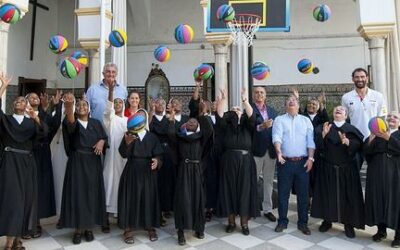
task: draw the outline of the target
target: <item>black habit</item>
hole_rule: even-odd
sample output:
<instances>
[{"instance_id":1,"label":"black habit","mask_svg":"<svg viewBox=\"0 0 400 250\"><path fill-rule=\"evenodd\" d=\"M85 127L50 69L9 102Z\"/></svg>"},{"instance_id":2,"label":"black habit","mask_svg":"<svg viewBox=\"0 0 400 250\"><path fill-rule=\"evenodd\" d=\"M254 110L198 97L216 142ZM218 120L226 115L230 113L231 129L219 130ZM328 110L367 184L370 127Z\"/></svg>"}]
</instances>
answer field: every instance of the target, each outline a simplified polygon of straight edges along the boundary
<instances>
[{"instance_id":1,"label":"black habit","mask_svg":"<svg viewBox=\"0 0 400 250\"><path fill-rule=\"evenodd\" d=\"M232 214L249 217L254 217L259 216L260 212L257 205L257 182L256 165L251 151L252 143L252 134L255 128L255 116L254 111L251 117L247 117L244 113L240 119L240 124L238 124L238 117L236 113L232 111L227 111L222 118L216 115L217 125L222 133L223 152L221 160L220 171L219 199L217 207L217 215L225 217Z\"/></svg>"},{"instance_id":2,"label":"black habit","mask_svg":"<svg viewBox=\"0 0 400 250\"><path fill-rule=\"evenodd\" d=\"M100 155L95 155L93 147L99 140L103 139L107 141L107 135L100 121L89 117L86 129L77 119L73 124L64 119L62 128L65 148L68 158L63 187L62 199L60 219L59 223L63 227L82 229L89 229L96 225L105 225L107 217L106 210L103 172L103 168ZM107 144L105 142L104 151Z\"/></svg>"},{"instance_id":3,"label":"black habit","mask_svg":"<svg viewBox=\"0 0 400 250\"><path fill-rule=\"evenodd\" d=\"M368 165L365 195L366 217L366 224L370 226L381 224L385 224L386 226L395 230L400 230L400 131L397 130L396 132L392 133L388 141L377 137L368 144L368 138L364 144L365 153Z\"/></svg>"},{"instance_id":4,"label":"black habit","mask_svg":"<svg viewBox=\"0 0 400 250\"><path fill-rule=\"evenodd\" d=\"M158 169L161 165L161 158L163 151L157 137L152 132L147 132L141 141L139 137L127 146L123 137L119 149L121 156L128 159L120 179L118 195L118 224L121 229L144 229L148 230L160 226L160 216L161 212L158 197L158 191L157 170L152 170L151 167L152 158L157 158L158 162Z\"/></svg>"},{"instance_id":5,"label":"black habit","mask_svg":"<svg viewBox=\"0 0 400 250\"><path fill-rule=\"evenodd\" d=\"M0 138L2 147L0 150L0 236L11 236L20 237L28 233L28 231L36 228L37 216L37 177L37 171L34 157L32 151L36 141L46 136L48 131L46 124L42 122L40 126L30 118L24 117L20 125L13 116L4 114L0 107Z\"/></svg>"},{"instance_id":6,"label":"black habit","mask_svg":"<svg viewBox=\"0 0 400 250\"><path fill-rule=\"evenodd\" d=\"M41 121L47 124L49 131L48 136L45 137L38 141L33 150L36 162L37 168L38 199L38 219L47 218L56 215L55 197L54 188L53 170L52 165L51 157L50 144L56 133L61 123L61 103L55 107L55 112L54 116L49 115L48 113L39 107L39 111L38 115Z\"/></svg>"},{"instance_id":7,"label":"black habit","mask_svg":"<svg viewBox=\"0 0 400 250\"><path fill-rule=\"evenodd\" d=\"M211 124L206 117L203 116L198 118L200 126L200 131L189 135L183 132L176 132L173 121L169 123L169 133L172 142L177 142L178 148L179 164L177 170L176 190L175 192L174 205L175 227L178 229L192 229L198 232L204 232L206 195L205 195L202 162L203 156L206 149L205 147L209 141L213 131Z\"/></svg>"},{"instance_id":8,"label":"black habit","mask_svg":"<svg viewBox=\"0 0 400 250\"><path fill-rule=\"evenodd\" d=\"M343 124L341 127L337 127L333 122L328 134L323 139L322 134L323 125L316 128L315 135L316 146L319 150L320 164L318 168L311 212L311 216L317 218L321 218L329 222L338 222L358 228L363 230L365 224L364 215L364 206L362 188L358 169L354 157L356 153L362 146L362 134L353 126L347 123ZM342 144L338 131L345 134L350 142L349 146Z\"/></svg>"}]
</instances>

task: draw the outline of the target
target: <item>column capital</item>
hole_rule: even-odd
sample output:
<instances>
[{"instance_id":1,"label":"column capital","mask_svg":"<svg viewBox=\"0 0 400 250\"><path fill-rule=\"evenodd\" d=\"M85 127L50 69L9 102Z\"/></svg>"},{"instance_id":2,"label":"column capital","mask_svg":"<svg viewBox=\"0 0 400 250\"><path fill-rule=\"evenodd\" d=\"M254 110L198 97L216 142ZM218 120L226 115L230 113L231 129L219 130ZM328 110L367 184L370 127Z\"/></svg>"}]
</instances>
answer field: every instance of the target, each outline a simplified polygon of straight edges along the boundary
<instances>
[{"instance_id":1,"label":"column capital","mask_svg":"<svg viewBox=\"0 0 400 250\"><path fill-rule=\"evenodd\" d=\"M211 44L214 45L219 44L227 46L231 45L234 39L232 34L228 32L224 33L206 33L205 36L206 40Z\"/></svg>"},{"instance_id":2,"label":"column capital","mask_svg":"<svg viewBox=\"0 0 400 250\"><path fill-rule=\"evenodd\" d=\"M208 6L208 4L209 0L200 0L200 5L204 8Z\"/></svg>"},{"instance_id":3,"label":"column capital","mask_svg":"<svg viewBox=\"0 0 400 250\"><path fill-rule=\"evenodd\" d=\"M214 54L223 54L227 55L229 51L229 46L228 46L224 44L212 44L214 49Z\"/></svg>"},{"instance_id":4,"label":"column capital","mask_svg":"<svg viewBox=\"0 0 400 250\"><path fill-rule=\"evenodd\" d=\"M389 33L391 33L394 29L396 24L392 23L371 23L369 24L363 24L359 26L357 30L364 39L368 41L369 40L373 38L379 38L386 39Z\"/></svg>"}]
</instances>

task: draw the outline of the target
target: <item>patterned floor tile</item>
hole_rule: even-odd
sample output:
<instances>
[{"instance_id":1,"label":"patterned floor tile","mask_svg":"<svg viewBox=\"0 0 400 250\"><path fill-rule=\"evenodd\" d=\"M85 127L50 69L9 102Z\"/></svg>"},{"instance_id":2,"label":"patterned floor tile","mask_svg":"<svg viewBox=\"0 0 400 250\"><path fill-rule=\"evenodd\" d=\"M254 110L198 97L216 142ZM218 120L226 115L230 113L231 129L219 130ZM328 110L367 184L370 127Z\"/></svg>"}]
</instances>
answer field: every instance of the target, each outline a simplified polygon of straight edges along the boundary
<instances>
[{"instance_id":1,"label":"patterned floor tile","mask_svg":"<svg viewBox=\"0 0 400 250\"><path fill-rule=\"evenodd\" d=\"M89 242L82 243L78 245L69 246L64 248L66 250L108 250L107 248L98 241L94 241L92 242L87 243Z\"/></svg>"},{"instance_id":2,"label":"patterned floor tile","mask_svg":"<svg viewBox=\"0 0 400 250\"><path fill-rule=\"evenodd\" d=\"M62 244L61 246L57 241L50 237L43 237L39 238L27 241L23 243L26 248L30 250L41 250L45 249L49 250L53 250L57 249L62 248Z\"/></svg>"},{"instance_id":3,"label":"patterned floor tile","mask_svg":"<svg viewBox=\"0 0 400 250\"><path fill-rule=\"evenodd\" d=\"M317 244L319 245L329 249L352 250L356 250L363 249L363 246L359 244L353 243L349 241L335 237L334 237L327 240L323 241Z\"/></svg>"},{"instance_id":4,"label":"patterned floor tile","mask_svg":"<svg viewBox=\"0 0 400 250\"><path fill-rule=\"evenodd\" d=\"M314 245L314 244L308 241L304 240L301 239L291 235L287 234L269 241L268 242L288 250L300 250L308 248Z\"/></svg>"},{"instance_id":5,"label":"patterned floor tile","mask_svg":"<svg viewBox=\"0 0 400 250\"><path fill-rule=\"evenodd\" d=\"M196 247L196 249L201 250L236 250L241 249L228 243L219 239L213 241Z\"/></svg>"},{"instance_id":6,"label":"patterned floor tile","mask_svg":"<svg viewBox=\"0 0 400 250\"><path fill-rule=\"evenodd\" d=\"M220 239L232 245L242 249L250 248L260 244L266 242L256 237L250 235L246 236L242 234L234 234L232 235L223 237Z\"/></svg>"}]
</instances>

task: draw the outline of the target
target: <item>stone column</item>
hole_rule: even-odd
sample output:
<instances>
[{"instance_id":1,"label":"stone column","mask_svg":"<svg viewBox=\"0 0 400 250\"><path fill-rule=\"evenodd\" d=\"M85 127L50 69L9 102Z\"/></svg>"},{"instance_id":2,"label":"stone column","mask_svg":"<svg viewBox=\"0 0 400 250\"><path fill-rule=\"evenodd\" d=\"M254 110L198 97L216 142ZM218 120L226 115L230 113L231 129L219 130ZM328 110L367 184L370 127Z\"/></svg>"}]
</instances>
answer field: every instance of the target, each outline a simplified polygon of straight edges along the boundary
<instances>
[{"instance_id":1,"label":"stone column","mask_svg":"<svg viewBox=\"0 0 400 250\"><path fill-rule=\"evenodd\" d=\"M111 55L112 61L117 65L118 71L117 80L120 84L127 85L127 45L117 48L112 46ZM113 29L123 29L126 33L127 23L127 11L126 9L127 5L126 1L113 1L113 14L114 12L113 19Z\"/></svg>"},{"instance_id":2,"label":"stone column","mask_svg":"<svg viewBox=\"0 0 400 250\"><path fill-rule=\"evenodd\" d=\"M387 89L386 69L385 52L385 43L386 37L371 37L368 41L369 51L370 49L370 58L372 67L372 82L374 86L374 89L380 92L384 95L386 101L388 96Z\"/></svg>"},{"instance_id":3,"label":"stone column","mask_svg":"<svg viewBox=\"0 0 400 250\"><path fill-rule=\"evenodd\" d=\"M9 29L10 25L4 22L0 21L0 71L8 74L11 75L10 72L7 72L8 51L8 37ZM6 91L3 96L1 98L1 103L3 111L6 111Z\"/></svg>"},{"instance_id":4,"label":"stone column","mask_svg":"<svg viewBox=\"0 0 400 250\"><path fill-rule=\"evenodd\" d=\"M89 85L94 84L100 82L101 79L99 77L102 70L101 68L100 70L100 53L98 50L94 49L90 49L89 51L88 49L89 59Z\"/></svg>"},{"instance_id":5,"label":"stone column","mask_svg":"<svg viewBox=\"0 0 400 250\"><path fill-rule=\"evenodd\" d=\"M365 39L368 43L369 48L370 52L370 57L372 73L372 82L375 90L380 91L384 96L385 100L388 100L388 96L397 93L388 93L388 84L386 74L387 74L386 67L385 44L388 34L394 31L395 27L393 23L385 23L381 24L368 24L360 25L358 31Z\"/></svg>"}]
</instances>

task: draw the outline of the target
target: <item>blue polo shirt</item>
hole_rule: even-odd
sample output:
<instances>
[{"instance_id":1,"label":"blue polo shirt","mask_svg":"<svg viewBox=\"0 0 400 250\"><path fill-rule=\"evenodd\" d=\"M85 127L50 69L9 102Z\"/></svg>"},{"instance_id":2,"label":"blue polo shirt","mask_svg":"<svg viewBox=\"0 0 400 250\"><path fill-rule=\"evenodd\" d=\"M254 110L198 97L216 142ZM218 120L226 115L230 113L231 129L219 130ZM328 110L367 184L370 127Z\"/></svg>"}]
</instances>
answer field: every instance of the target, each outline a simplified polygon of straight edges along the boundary
<instances>
[{"instance_id":1,"label":"blue polo shirt","mask_svg":"<svg viewBox=\"0 0 400 250\"><path fill-rule=\"evenodd\" d=\"M99 84L92 84L88 89L86 93L86 97L90 105L90 109L91 117L100 121L103 123L103 116L107 103L109 91L107 84L106 86L102 80ZM126 87L118 83L117 82L114 89L113 98L120 98L126 100L128 94Z\"/></svg>"}]
</instances>

